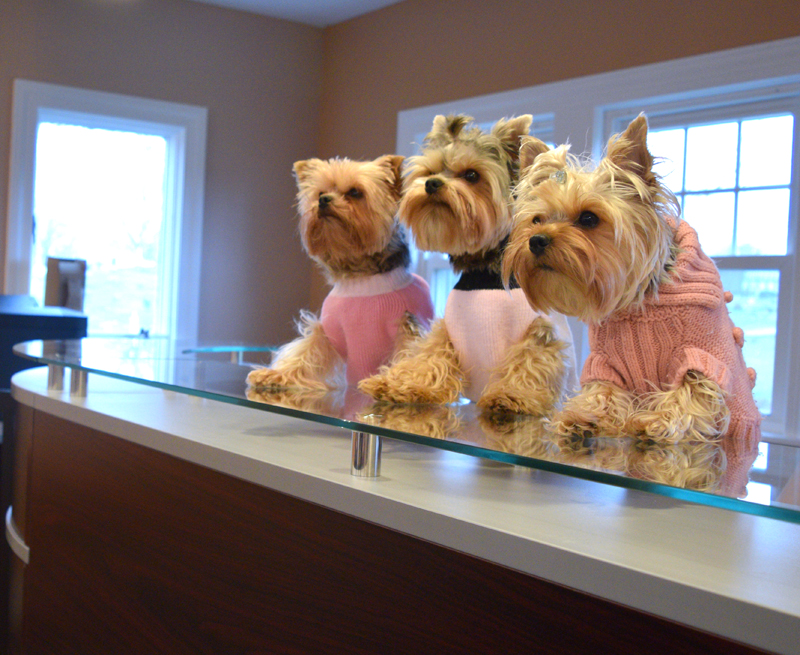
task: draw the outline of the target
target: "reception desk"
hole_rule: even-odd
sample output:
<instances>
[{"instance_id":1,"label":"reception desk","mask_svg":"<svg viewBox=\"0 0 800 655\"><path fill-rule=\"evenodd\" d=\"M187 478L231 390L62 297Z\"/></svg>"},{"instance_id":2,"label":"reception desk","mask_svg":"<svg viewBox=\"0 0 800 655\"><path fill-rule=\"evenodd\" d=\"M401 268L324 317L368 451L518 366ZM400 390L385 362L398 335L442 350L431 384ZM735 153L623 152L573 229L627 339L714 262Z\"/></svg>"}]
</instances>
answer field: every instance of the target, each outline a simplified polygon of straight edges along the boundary
<instances>
[{"instance_id":1,"label":"reception desk","mask_svg":"<svg viewBox=\"0 0 800 655\"><path fill-rule=\"evenodd\" d=\"M380 476L368 479L351 474L351 433L338 426L89 373L84 395L49 389L46 367L19 372L13 379L13 396L18 405L14 501L7 520L7 537L14 550L12 628L16 652L39 653L591 653L800 653L800 524L544 470L505 463L407 441L384 440Z\"/></svg>"}]
</instances>

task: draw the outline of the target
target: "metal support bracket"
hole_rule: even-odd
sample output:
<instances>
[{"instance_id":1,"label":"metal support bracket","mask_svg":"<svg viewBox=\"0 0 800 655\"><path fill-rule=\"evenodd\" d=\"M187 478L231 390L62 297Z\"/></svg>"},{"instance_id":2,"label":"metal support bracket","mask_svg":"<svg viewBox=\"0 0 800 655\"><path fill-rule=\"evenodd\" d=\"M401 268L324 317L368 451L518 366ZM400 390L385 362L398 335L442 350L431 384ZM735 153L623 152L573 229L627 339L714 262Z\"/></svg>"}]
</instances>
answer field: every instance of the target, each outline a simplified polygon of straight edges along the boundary
<instances>
[{"instance_id":1,"label":"metal support bracket","mask_svg":"<svg viewBox=\"0 0 800 655\"><path fill-rule=\"evenodd\" d=\"M63 391L64 387L64 366L56 364L48 364L48 391Z\"/></svg>"},{"instance_id":2,"label":"metal support bracket","mask_svg":"<svg viewBox=\"0 0 800 655\"><path fill-rule=\"evenodd\" d=\"M70 395L73 397L85 398L87 396L88 376L88 372L82 369L72 368L70 374Z\"/></svg>"},{"instance_id":3,"label":"metal support bracket","mask_svg":"<svg viewBox=\"0 0 800 655\"><path fill-rule=\"evenodd\" d=\"M354 431L352 433L352 452L351 475L358 477L369 478L375 478L380 476L381 458L381 437L377 435Z\"/></svg>"}]
</instances>

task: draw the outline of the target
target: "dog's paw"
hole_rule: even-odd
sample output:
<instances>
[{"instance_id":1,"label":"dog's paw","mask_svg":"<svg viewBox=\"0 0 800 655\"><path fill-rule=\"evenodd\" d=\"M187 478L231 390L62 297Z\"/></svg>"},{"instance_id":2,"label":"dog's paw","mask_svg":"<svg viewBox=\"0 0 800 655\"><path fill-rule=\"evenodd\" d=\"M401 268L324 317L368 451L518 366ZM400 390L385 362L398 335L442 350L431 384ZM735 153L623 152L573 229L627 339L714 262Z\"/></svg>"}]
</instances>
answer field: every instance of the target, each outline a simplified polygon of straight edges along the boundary
<instances>
[{"instance_id":1,"label":"dog's paw","mask_svg":"<svg viewBox=\"0 0 800 655\"><path fill-rule=\"evenodd\" d=\"M672 445L684 442L701 443L713 443L719 441L725 429L708 422L699 420L693 415L686 413L669 413L645 411L639 411L632 415L626 426L628 433L641 439L662 445Z\"/></svg>"},{"instance_id":2,"label":"dog's paw","mask_svg":"<svg viewBox=\"0 0 800 655\"><path fill-rule=\"evenodd\" d=\"M477 404L480 409L487 412L509 412L539 417L546 416L552 412L556 398L555 394L543 389L534 393L513 393L491 384L486 387Z\"/></svg>"},{"instance_id":3,"label":"dog's paw","mask_svg":"<svg viewBox=\"0 0 800 655\"><path fill-rule=\"evenodd\" d=\"M331 388L325 381L313 378L306 375L295 375L290 371L281 369L265 368L259 368L253 370L248 373L246 380L247 385L254 388L281 389L299 388L320 391L326 391Z\"/></svg>"},{"instance_id":4,"label":"dog's paw","mask_svg":"<svg viewBox=\"0 0 800 655\"><path fill-rule=\"evenodd\" d=\"M576 412L568 410L556 413L548 423L548 429L554 436L561 437L568 437L589 438L599 436L603 436L598 434L599 430L594 416L590 416L582 415Z\"/></svg>"},{"instance_id":5,"label":"dog's paw","mask_svg":"<svg viewBox=\"0 0 800 655\"><path fill-rule=\"evenodd\" d=\"M359 390L377 400L385 402L400 404L449 404L458 400L458 392L454 390L443 388L436 389L408 381L391 380L388 376L379 374L363 380L358 384Z\"/></svg>"},{"instance_id":6,"label":"dog's paw","mask_svg":"<svg viewBox=\"0 0 800 655\"><path fill-rule=\"evenodd\" d=\"M276 383L279 377L278 373L274 369L266 368L258 368L249 372L246 378L247 385L251 387L264 387L281 386Z\"/></svg>"},{"instance_id":7,"label":"dog's paw","mask_svg":"<svg viewBox=\"0 0 800 655\"><path fill-rule=\"evenodd\" d=\"M384 396L388 390L388 384L385 375L378 374L361 380L357 385L359 390L377 400L385 400Z\"/></svg>"},{"instance_id":8,"label":"dog's paw","mask_svg":"<svg viewBox=\"0 0 800 655\"><path fill-rule=\"evenodd\" d=\"M638 411L631 416L627 422L626 429L629 434L643 440L665 445L678 443L683 440L690 426L691 420L688 416L666 415L648 411Z\"/></svg>"},{"instance_id":9,"label":"dog's paw","mask_svg":"<svg viewBox=\"0 0 800 655\"><path fill-rule=\"evenodd\" d=\"M730 412L725 400L725 394L718 384L695 371L688 371L681 385L674 389L655 392L640 400L636 411L632 412L626 426L630 433L660 444L676 444L682 442L717 442L728 429L730 421Z\"/></svg>"},{"instance_id":10,"label":"dog's paw","mask_svg":"<svg viewBox=\"0 0 800 655\"><path fill-rule=\"evenodd\" d=\"M369 424L409 433L435 438L444 439L456 433L461 428L461 421L456 410L451 407L443 405L419 404L399 404L379 402L374 404L369 408L359 413L358 420Z\"/></svg>"},{"instance_id":11,"label":"dog's paw","mask_svg":"<svg viewBox=\"0 0 800 655\"><path fill-rule=\"evenodd\" d=\"M296 380L281 370L268 368L260 368L252 370L247 376L246 381L249 387L275 389L282 389L297 386Z\"/></svg>"}]
</instances>

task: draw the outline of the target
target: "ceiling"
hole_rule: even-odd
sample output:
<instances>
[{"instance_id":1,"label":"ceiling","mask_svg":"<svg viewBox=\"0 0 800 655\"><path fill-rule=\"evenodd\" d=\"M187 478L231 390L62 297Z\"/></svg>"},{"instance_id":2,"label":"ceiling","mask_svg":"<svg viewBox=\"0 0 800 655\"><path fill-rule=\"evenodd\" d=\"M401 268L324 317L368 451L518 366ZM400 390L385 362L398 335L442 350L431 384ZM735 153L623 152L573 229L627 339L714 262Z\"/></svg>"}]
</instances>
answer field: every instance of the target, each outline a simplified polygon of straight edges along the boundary
<instances>
[{"instance_id":1,"label":"ceiling","mask_svg":"<svg viewBox=\"0 0 800 655\"><path fill-rule=\"evenodd\" d=\"M320 27L326 27L401 1L402 0L196 0L233 9L243 10Z\"/></svg>"}]
</instances>

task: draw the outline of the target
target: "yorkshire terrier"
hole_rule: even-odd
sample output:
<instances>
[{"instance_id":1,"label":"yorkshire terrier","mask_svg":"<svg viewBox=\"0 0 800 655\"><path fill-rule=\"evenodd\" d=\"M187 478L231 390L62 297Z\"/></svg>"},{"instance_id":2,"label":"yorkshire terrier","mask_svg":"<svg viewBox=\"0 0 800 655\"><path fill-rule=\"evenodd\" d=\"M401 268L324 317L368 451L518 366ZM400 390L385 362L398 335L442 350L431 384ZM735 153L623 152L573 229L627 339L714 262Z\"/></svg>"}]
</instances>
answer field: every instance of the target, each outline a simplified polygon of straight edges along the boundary
<instances>
[{"instance_id":1,"label":"yorkshire terrier","mask_svg":"<svg viewBox=\"0 0 800 655\"><path fill-rule=\"evenodd\" d=\"M462 394L486 410L541 415L550 413L567 385L577 384L571 333L565 316L536 313L528 305L521 289L504 290L501 275L502 254L512 225L510 191L517 178L520 137L528 133L532 118L528 115L497 122L488 133L471 125L470 116L436 116L431 132L426 136L421 154L409 160L398 213L401 223L409 228L419 249L448 254L454 270L462 276L449 295L444 318L435 322L427 336L414 342L376 375L361 382L360 389L378 400L400 403L450 404Z\"/></svg>"},{"instance_id":2,"label":"yorkshire terrier","mask_svg":"<svg viewBox=\"0 0 800 655\"><path fill-rule=\"evenodd\" d=\"M579 318L588 324L590 352L581 376L582 389L552 417L552 429L565 435L632 436L664 443L715 441L724 435L752 444L760 439L760 416L752 396L756 372L746 367L742 356L743 332L732 323L725 305L733 296L723 291L717 267L701 250L695 230L681 218L677 200L653 171L653 159L646 145L647 122L643 114L608 142L606 155L593 170L568 153L568 145L553 149L533 137L524 138L520 152L522 175L516 190L515 223L504 259L504 278L516 277L532 307L540 311L556 310Z\"/></svg>"},{"instance_id":3,"label":"yorkshire terrier","mask_svg":"<svg viewBox=\"0 0 800 655\"><path fill-rule=\"evenodd\" d=\"M323 270L332 288L324 302L319 319L309 312L303 312L299 326L300 336L279 350L270 368L258 368L248 373L247 382L252 387L294 387L310 389L328 389L343 385L343 372L349 386L373 374L411 339L417 338L433 319L433 307L427 282L409 271L410 253L404 230L397 221L396 214L402 184L401 172L402 156L386 155L372 161L357 161L341 158L327 160L313 159L295 162L293 169L297 181L301 241L307 253Z\"/></svg>"}]
</instances>

